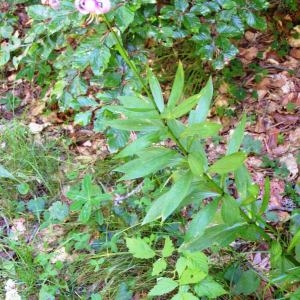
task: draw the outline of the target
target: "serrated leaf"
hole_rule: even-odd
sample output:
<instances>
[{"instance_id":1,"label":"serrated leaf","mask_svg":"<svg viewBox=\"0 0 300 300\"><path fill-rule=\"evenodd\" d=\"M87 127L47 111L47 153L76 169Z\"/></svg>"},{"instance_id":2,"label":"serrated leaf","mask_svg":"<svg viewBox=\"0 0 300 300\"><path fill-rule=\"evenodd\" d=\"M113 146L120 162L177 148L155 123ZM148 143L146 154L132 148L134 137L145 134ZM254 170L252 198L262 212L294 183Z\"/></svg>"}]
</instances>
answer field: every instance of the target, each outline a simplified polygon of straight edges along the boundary
<instances>
[{"instance_id":1,"label":"serrated leaf","mask_svg":"<svg viewBox=\"0 0 300 300\"><path fill-rule=\"evenodd\" d=\"M161 258L159 259L153 263L153 267L151 275L153 276L157 276L158 275L162 272L167 268L167 264L164 258Z\"/></svg>"},{"instance_id":2,"label":"serrated leaf","mask_svg":"<svg viewBox=\"0 0 300 300\"><path fill-rule=\"evenodd\" d=\"M193 239L191 238L199 237L203 234L205 230L207 225L212 221L214 217L218 207L219 199L215 199L210 203L208 204L203 208L195 215L190 223L189 222L188 228L185 235L185 240L187 241Z\"/></svg>"},{"instance_id":3,"label":"serrated leaf","mask_svg":"<svg viewBox=\"0 0 300 300\"><path fill-rule=\"evenodd\" d=\"M179 279L179 284L181 285L185 285L194 284L199 282L204 279L207 275L208 274L198 269L192 269L188 268L184 270Z\"/></svg>"},{"instance_id":4,"label":"serrated leaf","mask_svg":"<svg viewBox=\"0 0 300 300\"><path fill-rule=\"evenodd\" d=\"M167 107L171 109L174 108L180 99L182 95L184 86L184 74L183 67L181 62L179 62L174 82L172 87L170 96L168 100Z\"/></svg>"},{"instance_id":5,"label":"serrated leaf","mask_svg":"<svg viewBox=\"0 0 300 300\"><path fill-rule=\"evenodd\" d=\"M142 224L146 224L155 220L161 217L163 221L175 211L187 194L190 188L193 176L190 172L188 172L179 178L173 185L169 191L161 196L156 200L154 202L151 206L144 219Z\"/></svg>"},{"instance_id":6,"label":"serrated leaf","mask_svg":"<svg viewBox=\"0 0 300 300\"><path fill-rule=\"evenodd\" d=\"M222 127L220 124L211 122L210 121L206 121L204 122L198 123L189 125L182 133L181 136L182 137L198 136L200 138L206 138L217 135L220 130Z\"/></svg>"},{"instance_id":7,"label":"serrated leaf","mask_svg":"<svg viewBox=\"0 0 300 300\"><path fill-rule=\"evenodd\" d=\"M148 71L148 77L150 89L155 103L157 107L160 112L163 112L164 108L164 101L162 91L159 83L157 78L156 77L149 68Z\"/></svg>"},{"instance_id":8,"label":"serrated leaf","mask_svg":"<svg viewBox=\"0 0 300 300\"><path fill-rule=\"evenodd\" d=\"M199 95L199 102L195 110L191 111L189 117L189 124L199 123L205 121L209 112L210 107L212 98L213 96L213 88L212 77L210 77L207 83L203 89L201 91Z\"/></svg>"},{"instance_id":9,"label":"serrated leaf","mask_svg":"<svg viewBox=\"0 0 300 300\"><path fill-rule=\"evenodd\" d=\"M4 166L0 164L0 178L4 178L16 180L16 178L5 168L4 167Z\"/></svg>"},{"instance_id":10,"label":"serrated leaf","mask_svg":"<svg viewBox=\"0 0 300 300\"><path fill-rule=\"evenodd\" d=\"M157 284L152 288L148 294L148 296L159 296L164 295L172 291L177 288L178 284L177 282L169 278L164 277L159 279L158 278Z\"/></svg>"},{"instance_id":11,"label":"serrated leaf","mask_svg":"<svg viewBox=\"0 0 300 300\"><path fill-rule=\"evenodd\" d=\"M175 295L170 299L173 300L198 300L200 299L192 294L193 293L187 292L179 292L179 293Z\"/></svg>"},{"instance_id":12,"label":"serrated leaf","mask_svg":"<svg viewBox=\"0 0 300 300\"><path fill-rule=\"evenodd\" d=\"M126 238L126 245L129 250L130 253L136 258L145 259L149 259L154 257L155 255L155 253L151 248L143 239L139 238Z\"/></svg>"},{"instance_id":13,"label":"serrated leaf","mask_svg":"<svg viewBox=\"0 0 300 300\"><path fill-rule=\"evenodd\" d=\"M135 159L115 169L114 171L125 173L125 175L119 180L126 180L133 179L145 176L157 171L166 167L174 160L179 157L175 151L167 149L161 149L161 152L154 153L150 156L145 152L141 154L140 158Z\"/></svg>"},{"instance_id":14,"label":"serrated leaf","mask_svg":"<svg viewBox=\"0 0 300 300\"><path fill-rule=\"evenodd\" d=\"M244 114L239 124L234 131L229 140L227 151L227 152L225 153L230 154L234 153L238 151L242 143L244 137L244 133L246 124L246 115Z\"/></svg>"},{"instance_id":15,"label":"serrated leaf","mask_svg":"<svg viewBox=\"0 0 300 300\"><path fill-rule=\"evenodd\" d=\"M247 156L245 153L241 152L237 152L223 157L215 162L212 166L209 167L209 173L213 173L224 174L237 170L243 163L246 160Z\"/></svg>"},{"instance_id":16,"label":"serrated leaf","mask_svg":"<svg viewBox=\"0 0 300 300\"><path fill-rule=\"evenodd\" d=\"M208 259L206 255L202 252L198 251L189 252L191 251L183 251L183 255L186 257L187 261L187 266L191 269L197 269L202 271L207 274L208 274Z\"/></svg>"},{"instance_id":17,"label":"serrated leaf","mask_svg":"<svg viewBox=\"0 0 300 300\"><path fill-rule=\"evenodd\" d=\"M256 291L259 286L260 282L260 279L256 273L252 270L247 270L249 271L242 272L242 274L234 288L234 292L238 294L249 295Z\"/></svg>"},{"instance_id":18,"label":"serrated leaf","mask_svg":"<svg viewBox=\"0 0 300 300\"><path fill-rule=\"evenodd\" d=\"M175 249L171 240L170 237L166 237L165 240L164 246L162 250L162 255L163 257L167 257L171 256Z\"/></svg>"},{"instance_id":19,"label":"serrated leaf","mask_svg":"<svg viewBox=\"0 0 300 300\"><path fill-rule=\"evenodd\" d=\"M215 281L210 277L207 277L198 284L194 286L194 289L196 293L199 297L206 297L209 299L215 299L227 293L220 284Z\"/></svg>"},{"instance_id":20,"label":"serrated leaf","mask_svg":"<svg viewBox=\"0 0 300 300\"><path fill-rule=\"evenodd\" d=\"M184 270L186 269L187 265L187 259L185 257L181 256L180 256L177 261L175 267L177 273L179 278L180 278Z\"/></svg>"}]
</instances>

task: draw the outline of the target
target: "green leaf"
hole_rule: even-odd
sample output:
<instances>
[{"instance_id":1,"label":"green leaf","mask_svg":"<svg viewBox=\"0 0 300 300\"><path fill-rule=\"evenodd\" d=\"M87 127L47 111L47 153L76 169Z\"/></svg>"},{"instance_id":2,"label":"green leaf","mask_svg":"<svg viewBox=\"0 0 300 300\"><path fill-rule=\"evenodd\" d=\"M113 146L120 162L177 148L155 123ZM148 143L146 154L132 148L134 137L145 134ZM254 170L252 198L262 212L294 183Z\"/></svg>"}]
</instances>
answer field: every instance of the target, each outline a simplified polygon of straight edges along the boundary
<instances>
[{"instance_id":1,"label":"green leaf","mask_svg":"<svg viewBox=\"0 0 300 300\"><path fill-rule=\"evenodd\" d=\"M192 294L193 293L187 292L179 292L179 293L175 295L170 299L173 300L198 300L200 299Z\"/></svg>"},{"instance_id":2,"label":"green leaf","mask_svg":"<svg viewBox=\"0 0 300 300\"><path fill-rule=\"evenodd\" d=\"M117 28L121 30L121 32L124 32L127 27L133 22L135 14L134 13L131 9L124 5L122 5L116 9L114 13L115 17L115 21L117 26Z\"/></svg>"},{"instance_id":3,"label":"green leaf","mask_svg":"<svg viewBox=\"0 0 300 300\"><path fill-rule=\"evenodd\" d=\"M242 232L246 229L248 225L244 223L237 223L236 225L230 226L223 224L213 226L205 230L204 234L189 241L185 243L180 247L180 251L188 250L191 251L200 251L207 248L211 247L215 243L222 247L226 246L236 239L240 234Z\"/></svg>"},{"instance_id":4,"label":"green leaf","mask_svg":"<svg viewBox=\"0 0 300 300\"><path fill-rule=\"evenodd\" d=\"M162 131L147 134L140 137L136 140L131 143L127 146L119 153L114 157L117 158L121 158L129 156L136 155L136 153L144 149L153 144L158 142L166 137L166 131L164 130L160 130Z\"/></svg>"},{"instance_id":5,"label":"green leaf","mask_svg":"<svg viewBox=\"0 0 300 300\"><path fill-rule=\"evenodd\" d=\"M44 20L50 18L52 15L53 17L53 10L49 7L42 5L32 5L27 7L27 12L30 17L35 20Z\"/></svg>"},{"instance_id":6,"label":"green leaf","mask_svg":"<svg viewBox=\"0 0 300 300\"><path fill-rule=\"evenodd\" d=\"M173 109L171 110L169 110L169 109L162 114L162 118L171 119L175 119L180 117L184 115L189 112L201 99L201 93L194 95L185 100L179 105Z\"/></svg>"},{"instance_id":7,"label":"green leaf","mask_svg":"<svg viewBox=\"0 0 300 300\"><path fill-rule=\"evenodd\" d=\"M161 120L146 119L137 119L139 120L133 119L127 119L123 120L117 119L115 120L108 120L104 123L108 126L110 126L117 129L131 131L150 131L159 130L163 128L163 124L162 124Z\"/></svg>"},{"instance_id":8,"label":"green leaf","mask_svg":"<svg viewBox=\"0 0 300 300\"><path fill-rule=\"evenodd\" d=\"M92 114L92 112L90 111L84 111L86 112L81 112L76 114L74 119L74 123L82 126L85 126L89 124L91 120Z\"/></svg>"},{"instance_id":9,"label":"green leaf","mask_svg":"<svg viewBox=\"0 0 300 300\"><path fill-rule=\"evenodd\" d=\"M279 241L272 241L271 247L270 250L270 259L272 268L274 268L279 267L281 262L282 262L282 249L281 245Z\"/></svg>"},{"instance_id":10,"label":"green leaf","mask_svg":"<svg viewBox=\"0 0 300 300\"><path fill-rule=\"evenodd\" d=\"M230 138L228 145L227 153L226 153L227 155L230 154L234 153L238 151L242 143L244 137L244 133L246 124L246 115L244 114L241 120L241 121L234 131Z\"/></svg>"},{"instance_id":11,"label":"green leaf","mask_svg":"<svg viewBox=\"0 0 300 300\"><path fill-rule=\"evenodd\" d=\"M16 178L5 168L4 167L4 166L0 164L0 178L4 178L16 180Z\"/></svg>"},{"instance_id":12,"label":"green leaf","mask_svg":"<svg viewBox=\"0 0 300 300\"><path fill-rule=\"evenodd\" d=\"M179 284L181 285L185 285L194 284L199 282L204 279L207 275L207 273L206 273L201 270L197 269L193 269L187 268L188 269L184 270L180 278L179 279Z\"/></svg>"},{"instance_id":13,"label":"green leaf","mask_svg":"<svg viewBox=\"0 0 300 300\"><path fill-rule=\"evenodd\" d=\"M259 214L261 215L265 212L268 207L269 202L270 198L270 178L268 177L266 177L264 185L264 192L262 200L262 202L261 206L259 210Z\"/></svg>"},{"instance_id":14,"label":"green leaf","mask_svg":"<svg viewBox=\"0 0 300 300\"><path fill-rule=\"evenodd\" d=\"M85 203L81 209L78 219L80 223L86 224L89 220L91 216L92 210L91 204L87 202L88 203Z\"/></svg>"},{"instance_id":15,"label":"green leaf","mask_svg":"<svg viewBox=\"0 0 300 300\"><path fill-rule=\"evenodd\" d=\"M242 219L240 215L239 205L238 204L236 200L230 196L226 194L224 197L222 206L221 211L222 218L226 224L230 225L234 225L236 223L240 222Z\"/></svg>"},{"instance_id":16,"label":"green leaf","mask_svg":"<svg viewBox=\"0 0 300 300\"><path fill-rule=\"evenodd\" d=\"M210 107L212 98L213 96L213 88L212 77L210 77L207 83L200 93L199 102L195 110L191 111L189 117L189 124L199 123L205 121L209 112Z\"/></svg>"},{"instance_id":17,"label":"green leaf","mask_svg":"<svg viewBox=\"0 0 300 300\"><path fill-rule=\"evenodd\" d=\"M122 282L119 286L116 294L114 300L132 300L133 292L129 290L128 284L126 282Z\"/></svg>"},{"instance_id":18,"label":"green leaf","mask_svg":"<svg viewBox=\"0 0 300 300\"><path fill-rule=\"evenodd\" d=\"M215 299L227 293L220 284L215 281L210 277L207 277L198 284L194 286L194 289L196 293L199 297L206 297L210 299Z\"/></svg>"},{"instance_id":19,"label":"green leaf","mask_svg":"<svg viewBox=\"0 0 300 300\"><path fill-rule=\"evenodd\" d=\"M192 239L192 238L199 237L203 234L206 228L206 227L213 219L217 210L219 201L221 199L215 199L203 208L195 215L190 223L189 222L188 228L185 235L185 240L188 241Z\"/></svg>"},{"instance_id":20,"label":"green leaf","mask_svg":"<svg viewBox=\"0 0 300 300\"><path fill-rule=\"evenodd\" d=\"M206 170L206 164L207 162L206 157L203 156L203 153L199 152L193 152L188 155L188 162L190 169L195 176L201 177Z\"/></svg>"},{"instance_id":21,"label":"green leaf","mask_svg":"<svg viewBox=\"0 0 300 300\"><path fill-rule=\"evenodd\" d=\"M179 278L180 278L184 270L186 269L187 265L187 259L185 257L181 256L180 256L176 263L175 268Z\"/></svg>"},{"instance_id":22,"label":"green leaf","mask_svg":"<svg viewBox=\"0 0 300 300\"><path fill-rule=\"evenodd\" d=\"M249 26L259 30L263 31L267 29L267 24L265 18L254 14L254 13L248 10L245 12L246 16L246 22Z\"/></svg>"},{"instance_id":23,"label":"green leaf","mask_svg":"<svg viewBox=\"0 0 300 300\"><path fill-rule=\"evenodd\" d=\"M197 136L200 138L206 138L217 135L219 131L222 127L220 124L207 121L199 123L189 125L182 133L181 136L184 137Z\"/></svg>"},{"instance_id":24,"label":"green leaf","mask_svg":"<svg viewBox=\"0 0 300 300\"><path fill-rule=\"evenodd\" d=\"M173 185L169 191L161 196L156 200L154 202L151 206L144 219L142 224L146 224L155 220L161 217L163 221L174 212L188 193L190 188L193 176L189 171L187 173L180 177Z\"/></svg>"},{"instance_id":25,"label":"green leaf","mask_svg":"<svg viewBox=\"0 0 300 300\"><path fill-rule=\"evenodd\" d=\"M169 278L164 277L159 279L158 278L157 284L152 288L148 294L148 296L159 296L164 295L172 291L177 288L178 284L177 282Z\"/></svg>"},{"instance_id":26,"label":"green leaf","mask_svg":"<svg viewBox=\"0 0 300 300\"><path fill-rule=\"evenodd\" d=\"M170 96L168 100L167 107L171 109L174 108L180 99L182 95L184 86L184 74L183 67L181 62L179 62L177 70L175 77Z\"/></svg>"},{"instance_id":27,"label":"green leaf","mask_svg":"<svg viewBox=\"0 0 300 300\"><path fill-rule=\"evenodd\" d=\"M8 49L2 48L0 50L0 67L5 65L10 59L10 51Z\"/></svg>"},{"instance_id":28,"label":"green leaf","mask_svg":"<svg viewBox=\"0 0 300 300\"><path fill-rule=\"evenodd\" d=\"M44 198L38 197L38 198L30 200L27 204L27 206L28 210L32 212L34 214L39 217L42 211L44 210L46 201L45 200Z\"/></svg>"},{"instance_id":29,"label":"green leaf","mask_svg":"<svg viewBox=\"0 0 300 300\"><path fill-rule=\"evenodd\" d=\"M29 185L26 183L20 183L22 184L18 184L17 187L18 192L22 195L25 195L29 193L30 189Z\"/></svg>"},{"instance_id":30,"label":"green leaf","mask_svg":"<svg viewBox=\"0 0 300 300\"><path fill-rule=\"evenodd\" d=\"M209 173L213 173L224 174L237 170L243 163L246 159L247 157L245 153L241 152L237 152L226 156L216 161L213 165L209 167Z\"/></svg>"},{"instance_id":31,"label":"green leaf","mask_svg":"<svg viewBox=\"0 0 300 300\"><path fill-rule=\"evenodd\" d=\"M50 214L50 218L53 220L57 220L62 221L67 217L69 213L69 209L67 205L64 203L60 201L56 201L50 206L49 210Z\"/></svg>"},{"instance_id":32,"label":"green leaf","mask_svg":"<svg viewBox=\"0 0 300 300\"><path fill-rule=\"evenodd\" d=\"M234 288L234 292L237 294L242 294L246 296L251 294L255 292L259 286L260 282L260 279L256 273L252 270L247 270L249 271L242 272L242 274L239 280Z\"/></svg>"},{"instance_id":33,"label":"green leaf","mask_svg":"<svg viewBox=\"0 0 300 300\"><path fill-rule=\"evenodd\" d=\"M118 151L121 148L125 146L128 141L130 135L128 131L118 130L113 128L109 128L106 132L106 136L108 145L108 150L109 148L110 153L114 153Z\"/></svg>"},{"instance_id":34,"label":"green leaf","mask_svg":"<svg viewBox=\"0 0 300 300\"><path fill-rule=\"evenodd\" d=\"M300 228L298 231L293 237L291 241L287 250L289 252L291 252L293 248L297 245L299 245L300 241Z\"/></svg>"},{"instance_id":35,"label":"green leaf","mask_svg":"<svg viewBox=\"0 0 300 300\"><path fill-rule=\"evenodd\" d=\"M163 257L167 257L171 256L174 251L175 250L172 242L170 238L170 237L166 236L164 246L162 250L162 255Z\"/></svg>"},{"instance_id":36,"label":"green leaf","mask_svg":"<svg viewBox=\"0 0 300 300\"><path fill-rule=\"evenodd\" d=\"M149 68L148 70L148 76L149 84L152 95L157 107L160 112L163 112L164 108L164 101L162 91L159 83L156 77Z\"/></svg>"},{"instance_id":37,"label":"green leaf","mask_svg":"<svg viewBox=\"0 0 300 300\"><path fill-rule=\"evenodd\" d=\"M115 169L114 171L125 173L125 175L119 180L126 180L133 179L145 176L157 171L166 167L174 160L178 158L178 154L172 150L161 148L157 148L158 152L150 152L151 155L146 151L140 154L140 158L135 159Z\"/></svg>"},{"instance_id":38,"label":"green leaf","mask_svg":"<svg viewBox=\"0 0 300 300\"><path fill-rule=\"evenodd\" d=\"M155 255L155 253L151 248L143 239L139 238L126 238L126 245L129 250L130 253L136 258L145 259L149 259L154 257Z\"/></svg>"},{"instance_id":39,"label":"green leaf","mask_svg":"<svg viewBox=\"0 0 300 300\"><path fill-rule=\"evenodd\" d=\"M248 190L249 188L252 184L251 177L247 169L243 164L242 166L237 169L234 173L234 177L237 190L242 201L246 201L249 196ZM254 202L256 199L255 197Z\"/></svg>"},{"instance_id":40,"label":"green leaf","mask_svg":"<svg viewBox=\"0 0 300 300\"><path fill-rule=\"evenodd\" d=\"M187 266L191 269L197 269L202 271L207 274L208 274L208 261L207 257L203 252L197 251L192 252L188 251L183 251L183 255L186 257L187 261Z\"/></svg>"},{"instance_id":41,"label":"green leaf","mask_svg":"<svg viewBox=\"0 0 300 300\"><path fill-rule=\"evenodd\" d=\"M153 276L157 276L158 275L162 272L167 268L167 264L164 258L161 258L159 259L155 262L153 263L153 267L151 275Z\"/></svg>"}]
</instances>

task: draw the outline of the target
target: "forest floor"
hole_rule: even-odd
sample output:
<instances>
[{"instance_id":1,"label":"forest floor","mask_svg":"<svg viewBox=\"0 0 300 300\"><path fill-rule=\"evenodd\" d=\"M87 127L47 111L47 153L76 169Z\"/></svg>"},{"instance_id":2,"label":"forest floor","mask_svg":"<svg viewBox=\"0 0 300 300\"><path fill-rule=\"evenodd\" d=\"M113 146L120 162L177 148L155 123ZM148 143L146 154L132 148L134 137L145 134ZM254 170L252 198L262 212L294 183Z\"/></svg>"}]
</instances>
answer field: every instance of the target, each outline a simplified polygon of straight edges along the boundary
<instances>
[{"instance_id":1,"label":"forest floor","mask_svg":"<svg viewBox=\"0 0 300 300\"><path fill-rule=\"evenodd\" d=\"M67 192L77 179L90 172L94 173L99 182L105 182L105 188L118 194L125 195L133 189L116 183L112 174L113 164L110 160L110 152L104 135L93 131L93 124L83 127L74 124L72 113L62 113L56 105L48 105L46 101L40 98L41 90L29 82L17 78L13 72L0 84L0 177L9 177L8 170L13 178L17 173L19 178L17 184L17 192L13 186L1 186L0 191L1 202L0 229L1 234L12 241L23 240L25 245L23 249L0 247L0 257L6 260L4 270L21 267L27 282L34 281L35 262L30 258L31 248L38 249L42 253L56 253L56 258L51 259L54 265L59 259L65 261L73 261L75 256L90 251L78 245L79 253L71 255L61 246L69 239L74 239L77 244L87 242L91 245L98 237L96 232L87 236L75 237L70 226L76 227L76 222L69 217L72 222L55 225L50 229L40 227L41 212L45 209L42 199L50 199L61 204L52 207L52 214L59 216L70 204ZM209 158L213 159L226 152L225 145L230 132L236 125L243 112L252 120L247 123L243 147L248 154L247 166L254 180L260 187L260 192L262 196L265 178L269 176L271 189L269 205L266 217L283 236L293 210L300 207L300 181L299 176L300 154L300 39L297 45L289 42L291 47L287 47L286 39L290 34L282 32L274 36L273 32L281 29L278 23L276 30L263 33L248 30L239 44L239 55L231 64L222 71L215 73L213 79L215 84L214 101L210 113L210 119L221 123L223 139L218 144L212 143L208 149ZM48 266L42 273L46 278L52 272L68 280L72 279L78 283L73 294L80 294L81 282L89 285L88 290L93 291L94 285L86 278L90 274L61 274L58 264L55 270ZM253 251L248 257L249 261L259 269L268 270L270 264L269 257L260 252ZM241 245L239 251L246 251L252 245ZM12 266L17 256L24 261L18 261L19 266ZM34 184L24 183L26 178L31 178ZM2 272L3 282L8 279ZM135 295L135 299L142 299L141 295ZM41 201L32 201L33 196ZM43 266L43 258L38 262ZM28 206L30 213L23 208ZM285 39L279 36L285 34ZM6 170L1 169L2 164Z\"/></svg>"}]
</instances>

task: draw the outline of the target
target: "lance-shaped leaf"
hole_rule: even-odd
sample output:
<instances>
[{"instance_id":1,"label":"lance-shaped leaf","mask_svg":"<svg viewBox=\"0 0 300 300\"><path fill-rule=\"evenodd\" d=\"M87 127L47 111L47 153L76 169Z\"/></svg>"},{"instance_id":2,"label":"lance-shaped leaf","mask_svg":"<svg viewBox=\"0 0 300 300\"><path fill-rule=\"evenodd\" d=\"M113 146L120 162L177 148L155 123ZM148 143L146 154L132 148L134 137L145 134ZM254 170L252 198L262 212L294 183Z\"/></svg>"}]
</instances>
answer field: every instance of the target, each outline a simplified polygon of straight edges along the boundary
<instances>
[{"instance_id":1,"label":"lance-shaped leaf","mask_svg":"<svg viewBox=\"0 0 300 300\"><path fill-rule=\"evenodd\" d=\"M190 112L189 119L189 124L199 123L205 121L209 112L210 107L212 98L213 96L213 88L212 77L210 77L207 83L203 89L201 91L199 95L199 103L196 108L196 109Z\"/></svg>"},{"instance_id":2,"label":"lance-shaped leaf","mask_svg":"<svg viewBox=\"0 0 300 300\"><path fill-rule=\"evenodd\" d=\"M213 219L217 210L219 201L221 199L216 199L214 200L208 204L195 215L190 223L188 227L188 229L185 235L185 240L187 241L192 239L196 237L200 237L204 232L207 226Z\"/></svg>"},{"instance_id":3,"label":"lance-shaped leaf","mask_svg":"<svg viewBox=\"0 0 300 300\"><path fill-rule=\"evenodd\" d=\"M6 178L16 180L16 178L5 168L1 165L0 166L0 178Z\"/></svg>"},{"instance_id":4,"label":"lance-shaped leaf","mask_svg":"<svg viewBox=\"0 0 300 300\"><path fill-rule=\"evenodd\" d=\"M151 222L161 217L163 221L174 212L188 193L189 192L193 176L189 171L187 173L180 177L174 184L169 191L164 194L154 201L147 214L143 221L143 225L144 224Z\"/></svg>"},{"instance_id":5,"label":"lance-shaped leaf","mask_svg":"<svg viewBox=\"0 0 300 300\"><path fill-rule=\"evenodd\" d=\"M157 78L156 77L149 68L148 71L148 77L150 89L155 103L157 107L160 112L163 112L164 108L164 101L162 91L159 83Z\"/></svg>"},{"instance_id":6,"label":"lance-shaped leaf","mask_svg":"<svg viewBox=\"0 0 300 300\"><path fill-rule=\"evenodd\" d=\"M223 157L215 162L209 169L209 173L213 173L224 174L237 170L243 163L247 157L246 153L241 152L237 152L224 157Z\"/></svg>"},{"instance_id":7,"label":"lance-shaped leaf","mask_svg":"<svg viewBox=\"0 0 300 300\"><path fill-rule=\"evenodd\" d=\"M125 175L119 180L126 180L133 179L145 176L172 165L177 162L180 158L179 154L175 151L163 148L159 148L152 151L146 151L139 154L140 157L129 162L115 169L115 171L125 173Z\"/></svg>"},{"instance_id":8,"label":"lance-shaped leaf","mask_svg":"<svg viewBox=\"0 0 300 300\"><path fill-rule=\"evenodd\" d=\"M183 67L181 62L179 62L177 70L171 92L170 96L168 100L167 107L172 109L173 108L174 108L180 99L182 95L184 86L184 74Z\"/></svg>"},{"instance_id":9,"label":"lance-shaped leaf","mask_svg":"<svg viewBox=\"0 0 300 300\"><path fill-rule=\"evenodd\" d=\"M183 137L195 136L199 136L201 138L206 138L217 135L222 126L220 124L207 121L206 122L196 123L197 124L192 124L185 129L181 135Z\"/></svg>"},{"instance_id":10,"label":"lance-shaped leaf","mask_svg":"<svg viewBox=\"0 0 300 300\"><path fill-rule=\"evenodd\" d=\"M169 119L175 119L180 117L186 114L200 101L201 97L201 93L194 95L185 100L179 105L173 109L168 109L162 114L162 118Z\"/></svg>"},{"instance_id":11,"label":"lance-shaped leaf","mask_svg":"<svg viewBox=\"0 0 300 300\"><path fill-rule=\"evenodd\" d=\"M229 141L228 146L227 153L225 154L231 154L237 152L239 149L243 140L246 123L246 115L244 114L241 120L241 121L232 134Z\"/></svg>"},{"instance_id":12,"label":"lance-shaped leaf","mask_svg":"<svg viewBox=\"0 0 300 300\"><path fill-rule=\"evenodd\" d=\"M114 120L109 120L105 122L106 125L117 129L131 131L152 131L161 129L163 126L162 122L160 120L146 119L129 119L123 120L118 119Z\"/></svg>"},{"instance_id":13,"label":"lance-shaped leaf","mask_svg":"<svg viewBox=\"0 0 300 300\"><path fill-rule=\"evenodd\" d=\"M207 166L207 159L204 153L200 152L193 152L188 155L188 162L190 169L195 176L197 176L201 177L206 170Z\"/></svg>"},{"instance_id":14,"label":"lance-shaped leaf","mask_svg":"<svg viewBox=\"0 0 300 300\"><path fill-rule=\"evenodd\" d=\"M126 238L126 245L132 255L137 258L146 259L153 258L155 255L155 253L151 248L146 242L146 241L140 238Z\"/></svg>"},{"instance_id":15,"label":"lance-shaped leaf","mask_svg":"<svg viewBox=\"0 0 300 300\"><path fill-rule=\"evenodd\" d=\"M222 218L224 222L228 225L233 225L242 221L241 215L240 214L239 205L237 201L232 197L226 194L225 193L222 206L221 211Z\"/></svg>"},{"instance_id":16,"label":"lance-shaped leaf","mask_svg":"<svg viewBox=\"0 0 300 300\"><path fill-rule=\"evenodd\" d=\"M161 131L150 133L140 137L136 140L131 143L127 146L119 153L114 157L119 158L135 155L140 151L144 149L153 144L165 139L166 137L167 131L165 130L161 130Z\"/></svg>"},{"instance_id":17,"label":"lance-shaped leaf","mask_svg":"<svg viewBox=\"0 0 300 300\"><path fill-rule=\"evenodd\" d=\"M227 246L229 244L234 240L239 237L242 233L249 225L245 223L238 223L230 226L223 224L213 226L205 230L204 234L186 243L181 246L179 250L182 251L186 250L191 251L200 251L207 248L211 247L213 244L217 243L221 247Z\"/></svg>"}]
</instances>

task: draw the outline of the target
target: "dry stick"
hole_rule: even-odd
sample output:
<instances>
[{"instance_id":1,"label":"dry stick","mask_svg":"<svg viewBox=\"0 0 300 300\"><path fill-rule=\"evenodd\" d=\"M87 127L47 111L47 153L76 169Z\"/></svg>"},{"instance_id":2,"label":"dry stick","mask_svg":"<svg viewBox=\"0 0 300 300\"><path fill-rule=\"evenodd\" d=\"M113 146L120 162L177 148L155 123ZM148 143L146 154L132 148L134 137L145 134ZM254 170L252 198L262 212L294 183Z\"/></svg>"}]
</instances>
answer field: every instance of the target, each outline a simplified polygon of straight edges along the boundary
<instances>
[{"instance_id":1,"label":"dry stick","mask_svg":"<svg viewBox=\"0 0 300 300\"><path fill-rule=\"evenodd\" d=\"M114 201L115 205L119 205L120 204L125 200L137 193L140 192L143 186L144 182L142 182L136 186L133 190L128 193L122 195L116 194L115 193Z\"/></svg>"}]
</instances>

